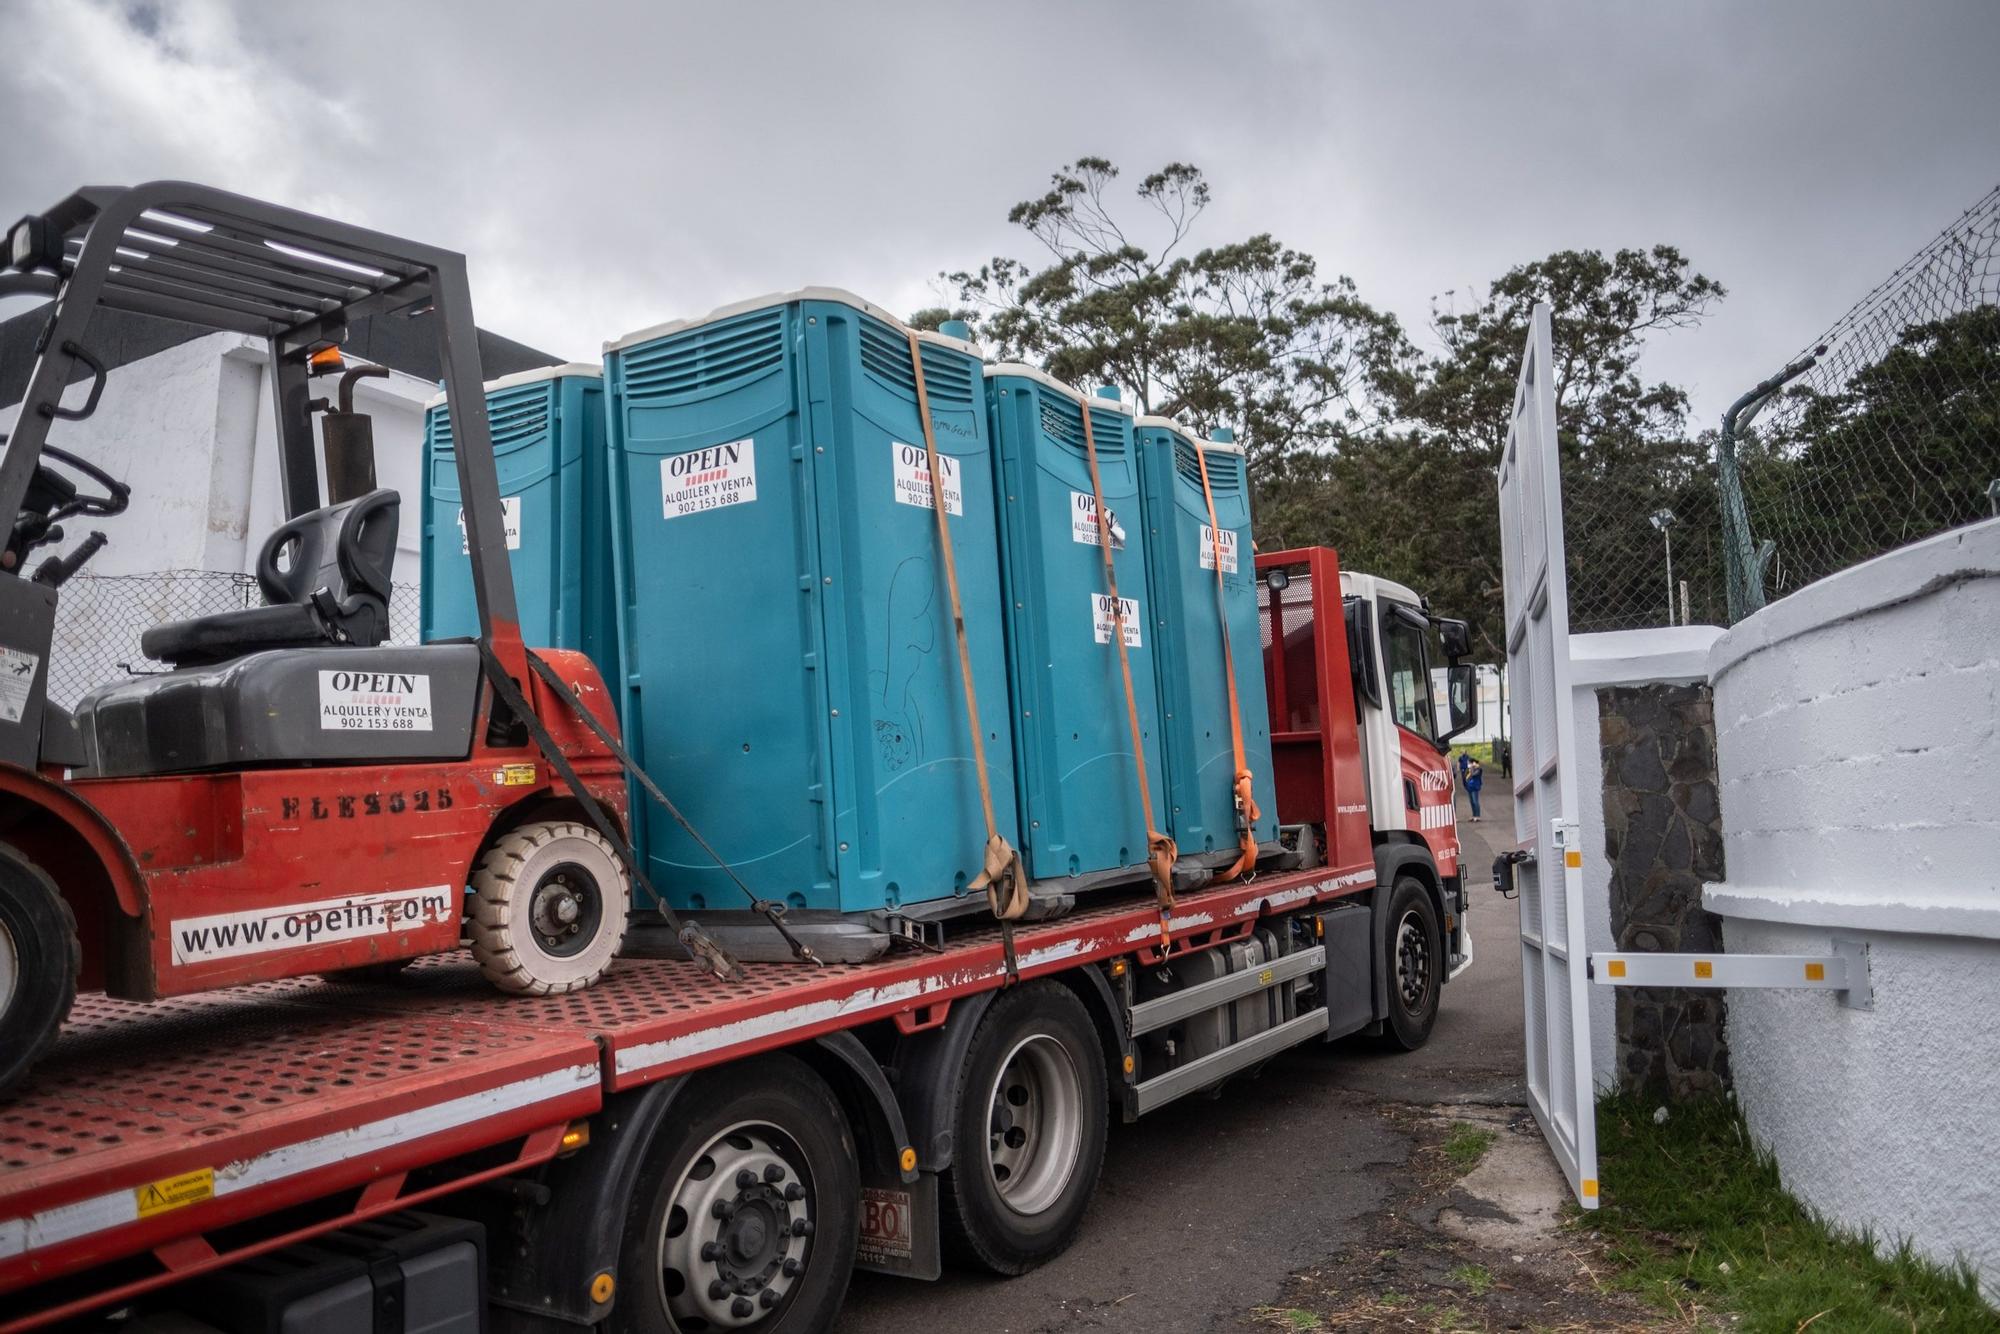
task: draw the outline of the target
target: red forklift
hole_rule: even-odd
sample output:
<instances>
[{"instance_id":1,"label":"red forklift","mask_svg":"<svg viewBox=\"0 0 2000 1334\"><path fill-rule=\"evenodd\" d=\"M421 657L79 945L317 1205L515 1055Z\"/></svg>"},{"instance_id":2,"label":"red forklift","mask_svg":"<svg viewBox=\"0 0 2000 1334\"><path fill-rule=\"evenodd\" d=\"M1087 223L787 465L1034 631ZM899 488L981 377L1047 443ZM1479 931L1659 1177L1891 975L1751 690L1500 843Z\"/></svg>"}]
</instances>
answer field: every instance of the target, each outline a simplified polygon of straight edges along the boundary
<instances>
[{"instance_id":1,"label":"red forklift","mask_svg":"<svg viewBox=\"0 0 2000 1334\"><path fill-rule=\"evenodd\" d=\"M194 184L159 182L128 188L86 188L9 228L0 262L0 293L53 297L15 429L0 459L0 513L12 518L0 560L0 1090L20 1080L52 1044L80 988L140 1001L304 974L396 970L416 957L469 945L487 977L503 990L542 995L589 986L605 972L625 935L635 861L626 842L627 791L613 705L596 669L581 653L525 649L519 627L464 256ZM264 543L255 570L265 605L158 625L143 635L142 651L170 669L102 684L67 709L45 697L61 587L106 543L95 530L60 555L66 526L123 511L129 490L91 462L48 442L52 427L93 413L107 372L90 350L93 316L108 308L267 339L287 520ZM475 640L407 646L386 644L400 497L376 486L368 418L351 410L352 381L377 369L344 367L339 351L350 322L365 316L419 319L435 336L450 406L480 632ZM324 415L329 503L321 503L313 418ZM691 928L683 939L718 972L731 967ZM338 398L314 397L313 380L337 374Z\"/></svg>"}]
</instances>

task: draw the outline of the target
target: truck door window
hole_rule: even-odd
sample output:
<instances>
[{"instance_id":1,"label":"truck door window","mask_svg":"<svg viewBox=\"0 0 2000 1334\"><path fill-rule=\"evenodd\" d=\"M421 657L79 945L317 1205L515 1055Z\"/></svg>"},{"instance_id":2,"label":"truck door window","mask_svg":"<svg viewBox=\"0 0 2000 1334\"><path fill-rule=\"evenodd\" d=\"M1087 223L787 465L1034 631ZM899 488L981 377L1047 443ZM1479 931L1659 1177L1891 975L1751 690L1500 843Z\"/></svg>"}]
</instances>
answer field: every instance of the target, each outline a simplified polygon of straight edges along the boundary
<instances>
[{"instance_id":1,"label":"truck door window","mask_svg":"<svg viewBox=\"0 0 2000 1334\"><path fill-rule=\"evenodd\" d=\"M1390 614L1383 617L1383 647L1392 714L1397 724L1431 740L1436 736L1432 685L1424 642L1425 632L1400 616Z\"/></svg>"}]
</instances>

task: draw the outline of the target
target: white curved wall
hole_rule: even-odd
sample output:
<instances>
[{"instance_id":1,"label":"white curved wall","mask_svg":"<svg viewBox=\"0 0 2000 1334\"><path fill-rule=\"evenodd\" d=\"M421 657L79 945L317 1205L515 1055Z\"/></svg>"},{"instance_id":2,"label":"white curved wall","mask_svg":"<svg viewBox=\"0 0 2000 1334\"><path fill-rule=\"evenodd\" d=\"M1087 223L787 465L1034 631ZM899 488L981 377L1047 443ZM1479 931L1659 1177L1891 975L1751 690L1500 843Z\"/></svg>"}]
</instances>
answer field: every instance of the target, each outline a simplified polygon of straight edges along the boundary
<instances>
[{"instance_id":1,"label":"white curved wall","mask_svg":"<svg viewBox=\"0 0 2000 1334\"><path fill-rule=\"evenodd\" d=\"M1704 903L1721 917L1731 953L1826 953L1834 937L1868 943L1876 1008L1852 1011L1823 995L1775 990L1732 990L1727 1028L1739 1100L1754 1134L1775 1153L1788 1189L1847 1228L1869 1229L1885 1244L1903 1238L1943 1262L1962 1256L1980 1270L1990 1296L2000 1289L2000 886L2000 522L1987 522L1921 542L1809 586L1730 629L1711 650L1727 883L1708 885Z\"/></svg>"}]
</instances>

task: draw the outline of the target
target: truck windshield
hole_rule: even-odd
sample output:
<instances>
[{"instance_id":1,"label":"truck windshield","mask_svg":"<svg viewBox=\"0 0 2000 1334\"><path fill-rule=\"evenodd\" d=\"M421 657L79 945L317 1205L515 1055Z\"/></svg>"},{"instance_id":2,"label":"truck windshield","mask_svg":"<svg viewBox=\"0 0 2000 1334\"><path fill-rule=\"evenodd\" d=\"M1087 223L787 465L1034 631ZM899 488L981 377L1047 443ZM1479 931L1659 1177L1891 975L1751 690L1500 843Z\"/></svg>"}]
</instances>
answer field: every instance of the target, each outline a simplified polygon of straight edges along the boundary
<instances>
[{"instance_id":1,"label":"truck windshield","mask_svg":"<svg viewBox=\"0 0 2000 1334\"><path fill-rule=\"evenodd\" d=\"M1424 641L1426 632L1397 614L1383 616L1383 647L1392 713L1397 724L1430 740L1436 737L1433 697Z\"/></svg>"}]
</instances>

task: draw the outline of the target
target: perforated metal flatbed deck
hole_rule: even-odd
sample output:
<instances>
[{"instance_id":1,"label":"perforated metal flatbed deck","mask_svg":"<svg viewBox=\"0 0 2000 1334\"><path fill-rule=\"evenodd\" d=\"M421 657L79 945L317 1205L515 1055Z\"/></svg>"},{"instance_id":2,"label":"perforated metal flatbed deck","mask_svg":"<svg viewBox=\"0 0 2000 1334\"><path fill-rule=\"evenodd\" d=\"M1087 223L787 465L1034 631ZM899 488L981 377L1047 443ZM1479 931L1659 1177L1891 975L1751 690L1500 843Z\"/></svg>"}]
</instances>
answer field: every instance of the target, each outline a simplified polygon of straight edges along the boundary
<instances>
[{"instance_id":1,"label":"perforated metal flatbed deck","mask_svg":"<svg viewBox=\"0 0 2000 1334\"><path fill-rule=\"evenodd\" d=\"M951 999L1002 985L1006 969L997 926L958 929L943 952L900 951L869 964L814 969L794 963L749 965L745 980L724 983L685 961L623 958L598 986L568 996L529 998L498 995L464 954L423 960L392 982L348 984L301 978L149 1005L83 997L52 1054L0 1111L0 1334L7 1334L309 1234L526 1167L554 1155L568 1123L596 1111L611 1092L899 1014L911 1026L939 1020ZM1297 872L1183 896L1171 928L1179 948L1198 948L1247 933L1261 916L1367 888L1372 868ZM1123 897L1055 921L1016 929L1019 975L1026 978L1157 947L1160 926L1151 901ZM233 1224L345 1194L338 1207L283 1234L245 1245L215 1235ZM102 1283L81 1291L76 1276L105 1265Z\"/></svg>"}]
</instances>

